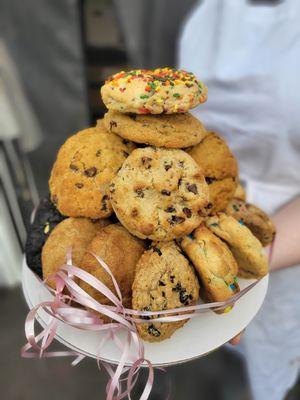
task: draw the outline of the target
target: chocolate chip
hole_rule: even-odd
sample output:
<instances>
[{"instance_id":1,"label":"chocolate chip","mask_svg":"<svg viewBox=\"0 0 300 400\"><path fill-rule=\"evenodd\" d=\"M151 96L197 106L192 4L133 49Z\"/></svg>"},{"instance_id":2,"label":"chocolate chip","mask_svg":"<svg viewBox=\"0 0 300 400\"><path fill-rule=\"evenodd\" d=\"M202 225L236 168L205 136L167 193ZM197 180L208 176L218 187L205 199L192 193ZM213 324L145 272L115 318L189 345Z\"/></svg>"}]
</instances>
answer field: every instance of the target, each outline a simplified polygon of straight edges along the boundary
<instances>
[{"instance_id":1,"label":"chocolate chip","mask_svg":"<svg viewBox=\"0 0 300 400\"><path fill-rule=\"evenodd\" d=\"M210 202L204 207L207 209L211 209L213 206L214 205Z\"/></svg>"},{"instance_id":2,"label":"chocolate chip","mask_svg":"<svg viewBox=\"0 0 300 400\"><path fill-rule=\"evenodd\" d=\"M113 127L117 127L117 123L114 121L110 121L110 130L111 132Z\"/></svg>"},{"instance_id":3,"label":"chocolate chip","mask_svg":"<svg viewBox=\"0 0 300 400\"><path fill-rule=\"evenodd\" d=\"M109 198L109 196L108 195L104 195L102 199L102 202L104 200L108 200Z\"/></svg>"},{"instance_id":4,"label":"chocolate chip","mask_svg":"<svg viewBox=\"0 0 300 400\"><path fill-rule=\"evenodd\" d=\"M127 145L128 143L129 145L130 141L126 139L124 139L123 138L122 143Z\"/></svg>"},{"instance_id":5,"label":"chocolate chip","mask_svg":"<svg viewBox=\"0 0 300 400\"><path fill-rule=\"evenodd\" d=\"M184 161L179 161L178 164L179 165L177 166L184 167Z\"/></svg>"},{"instance_id":6,"label":"chocolate chip","mask_svg":"<svg viewBox=\"0 0 300 400\"><path fill-rule=\"evenodd\" d=\"M215 178L207 177L205 177L205 180L208 185L212 183L216 180Z\"/></svg>"},{"instance_id":7,"label":"chocolate chip","mask_svg":"<svg viewBox=\"0 0 300 400\"><path fill-rule=\"evenodd\" d=\"M174 283L175 276L174 275L170 275L170 282L173 283Z\"/></svg>"},{"instance_id":8,"label":"chocolate chip","mask_svg":"<svg viewBox=\"0 0 300 400\"><path fill-rule=\"evenodd\" d=\"M171 192L167 190L163 189L161 192L162 195L170 196L171 194Z\"/></svg>"},{"instance_id":9,"label":"chocolate chip","mask_svg":"<svg viewBox=\"0 0 300 400\"><path fill-rule=\"evenodd\" d=\"M186 186L187 190L190 192L194 193L195 195L198 194L198 190L196 184L191 184L187 183Z\"/></svg>"},{"instance_id":10,"label":"chocolate chip","mask_svg":"<svg viewBox=\"0 0 300 400\"><path fill-rule=\"evenodd\" d=\"M159 280L159 286L166 286L166 285L163 281Z\"/></svg>"},{"instance_id":11,"label":"chocolate chip","mask_svg":"<svg viewBox=\"0 0 300 400\"><path fill-rule=\"evenodd\" d=\"M176 212L176 209L172 206L168 207L165 209L165 212L171 213L172 212Z\"/></svg>"},{"instance_id":12,"label":"chocolate chip","mask_svg":"<svg viewBox=\"0 0 300 400\"><path fill-rule=\"evenodd\" d=\"M172 215L172 217L167 220L170 224L170 225L174 225L175 223L180 224L184 222L185 220L185 218L174 215Z\"/></svg>"},{"instance_id":13,"label":"chocolate chip","mask_svg":"<svg viewBox=\"0 0 300 400\"><path fill-rule=\"evenodd\" d=\"M162 296L165 297L166 297L164 290L163 292L162 290Z\"/></svg>"},{"instance_id":14,"label":"chocolate chip","mask_svg":"<svg viewBox=\"0 0 300 400\"><path fill-rule=\"evenodd\" d=\"M74 164L70 164L69 168L74 171L78 171L79 168Z\"/></svg>"},{"instance_id":15,"label":"chocolate chip","mask_svg":"<svg viewBox=\"0 0 300 400\"><path fill-rule=\"evenodd\" d=\"M185 304L189 298L189 294L188 296L185 291L180 291L179 295L179 299L181 303Z\"/></svg>"},{"instance_id":16,"label":"chocolate chip","mask_svg":"<svg viewBox=\"0 0 300 400\"><path fill-rule=\"evenodd\" d=\"M131 212L131 216L134 217L136 217L138 214L138 210L135 208L133 208Z\"/></svg>"},{"instance_id":17,"label":"chocolate chip","mask_svg":"<svg viewBox=\"0 0 300 400\"><path fill-rule=\"evenodd\" d=\"M239 211L239 207L237 205L233 204L233 206L232 206L235 211L238 212Z\"/></svg>"},{"instance_id":18,"label":"chocolate chip","mask_svg":"<svg viewBox=\"0 0 300 400\"><path fill-rule=\"evenodd\" d=\"M87 177L92 177L96 175L97 173L97 169L96 167L92 167L90 168L85 170L84 173Z\"/></svg>"},{"instance_id":19,"label":"chocolate chip","mask_svg":"<svg viewBox=\"0 0 300 400\"><path fill-rule=\"evenodd\" d=\"M178 181L178 189L181 184L182 180L182 179L181 177Z\"/></svg>"},{"instance_id":20,"label":"chocolate chip","mask_svg":"<svg viewBox=\"0 0 300 400\"><path fill-rule=\"evenodd\" d=\"M80 189L84 186L83 183L76 183L75 186Z\"/></svg>"},{"instance_id":21,"label":"chocolate chip","mask_svg":"<svg viewBox=\"0 0 300 400\"><path fill-rule=\"evenodd\" d=\"M141 316L142 319L150 320L152 318L149 316ZM143 308L143 311L151 311L150 307L147 306Z\"/></svg>"},{"instance_id":22,"label":"chocolate chip","mask_svg":"<svg viewBox=\"0 0 300 400\"><path fill-rule=\"evenodd\" d=\"M144 156L141 159L142 163L146 169L150 169L151 168L151 164L152 158Z\"/></svg>"},{"instance_id":23,"label":"chocolate chip","mask_svg":"<svg viewBox=\"0 0 300 400\"><path fill-rule=\"evenodd\" d=\"M101 202L102 204L101 210L103 211L107 211L107 205L106 201L109 200L109 196L108 195L104 195L102 198Z\"/></svg>"},{"instance_id":24,"label":"chocolate chip","mask_svg":"<svg viewBox=\"0 0 300 400\"><path fill-rule=\"evenodd\" d=\"M172 163L165 162L164 165L165 170L167 171L172 167L173 163L171 162Z\"/></svg>"},{"instance_id":25,"label":"chocolate chip","mask_svg":"<svg viewBox=\"0 0 300 400\"><path fill-rule=\"evenodd\" d=\"M183 210L182 210L187 217L187 218L191 218L192 214L191 210L189 208L185 207L184 206Z\"/></svg>"},{"instance_id":26,"label":"chocolate chip","mask_svg":"<svg viewBox=\"0 0 300 400\"><path fill-rule=\"evenodd\" d=\"M180 282L179 281L173 289L172 287L172 291L175 292L180 292L186 289L183 289Z\"/></svg>"},{"instance_id":27,"label":"chocolate chip","mask_svg":"<svg viewBox=\"0 0 300 400\"><path fill-rule=\"evenodd\" d=\"M115 191L115 184L113 183L111 183L109 187L111 193L114 193Z\"/></svg>"},{"instance_id":28,"label":"chocolate chip","mask_svg":"<svg viewBox=\"0 0 300 400\"><path fill-rule=\"evenodd\" d=\"M158 337L161 335L160 331L152 324L150 325L149 325L148 329L148 333L153 336Z\"/></svg>"},{"instance_id":29,"label":"chocolate chip","mask_svg":"<svg viewBox=\"0 0 300 400\"><path fill-rule=\"evenodd\" d=\"M143 198L144 196L144 191L140 188L136 189L135 191L137 195L137 197Z\"/></svg>"},{"instance_id":30,"label":"chocolate chip","mask_svg":"<svg viewBox=\"0 0 300 400\"><path fill-rule=\"evenodd\" d=\"M96 155L96 157L100 157L101 153L101 150L97 150Z\"/></svg>"},{"instance_id":31,"label":"chocolate chip","mask_svg":"<svg viewBox=\"0 0 300 400\"><path fill-rule=\"evenodd\" d=\"M123 150L123 155L126 157L130 156L129 155L129 153Z\"/></svg>"},{"instance_id":32,"label":"chocolate chip","mask_svg":"<svg viewBox=\"0 0 300 400\"><path fill-rule=\"evenodd\" d=\"M152 247L153 252L159 253L158 254L160 257L162 254L161 250L160 249L156 247Z\"/></svg>"}]
</instances>

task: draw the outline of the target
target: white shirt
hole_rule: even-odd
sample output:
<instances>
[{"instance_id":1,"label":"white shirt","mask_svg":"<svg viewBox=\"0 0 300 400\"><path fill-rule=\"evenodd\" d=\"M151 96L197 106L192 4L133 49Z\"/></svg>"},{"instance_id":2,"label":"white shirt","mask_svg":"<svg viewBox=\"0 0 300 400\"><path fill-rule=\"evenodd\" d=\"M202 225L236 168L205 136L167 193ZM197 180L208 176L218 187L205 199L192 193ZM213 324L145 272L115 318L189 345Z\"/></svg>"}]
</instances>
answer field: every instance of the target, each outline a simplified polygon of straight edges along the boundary
<instances>
[{"instance_id":1,"label":"white shirt","mask_svg":"<svg viewBox=\"0 0 300 400\"><path fill-rule=\"evenodd\" d=\"M183 32L180 44L179 61L180 66L195 73L209 88L208 101L196 109L195 113L208 128L215 129L225 137L238 159L242 175L245 171L248 176L268 182L300 185L300 21L300 0L286 0L275 6L254 5L246 0L203 0L195 10L188 21Z\"/></svg>"},{"instance_id":2,"label":"white shirt","mask_svg":"<svg viewBox=\"0 0 300 400\"><path fill-rule=\"evenodd\" d=\"M246 179L248 201L253 202L270 213L300 193L300 0L286 0L276 5L260 5L244 0L202 0L189 18L183 30L179 48L179 66L195 73L208 87L208 101L192 112L208 127L223 135L238 159L241 176ZM264 305L245 333L241 347L246 357L252 391L255 400L282 400L286 392L295 383L300 365L300 265L271 274L268 293Z\"/></svg>"}]
</instances>

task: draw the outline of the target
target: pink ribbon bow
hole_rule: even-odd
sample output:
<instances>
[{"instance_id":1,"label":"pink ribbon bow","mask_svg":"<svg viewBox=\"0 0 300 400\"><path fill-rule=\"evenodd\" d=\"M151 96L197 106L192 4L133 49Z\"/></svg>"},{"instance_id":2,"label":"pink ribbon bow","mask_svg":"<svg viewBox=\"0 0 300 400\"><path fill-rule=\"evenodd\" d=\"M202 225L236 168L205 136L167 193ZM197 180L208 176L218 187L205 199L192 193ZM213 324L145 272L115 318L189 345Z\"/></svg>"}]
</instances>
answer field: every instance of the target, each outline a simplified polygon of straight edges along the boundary
<instances>
[{"instance_id":1,"label":"pink ribbon bow","mask_svg":"<svg viewBox=\"0 0 300 400\"><path fill-rule=\"evenodd\" d=\"M74 327L85 330L106 332L99 344L97 363L99 368L103 366L110 377L106 387L106 400L119 400L127 397L131 399L130 394L138 379L141 366L146 364L148 369L148 377L140 400L147 400L152 389L154 378L154 371L153 366L149 360L145 359L144 345L137 332L135 323L145 323L145 316L156 316L150 321L171 322L193 318L204 312L211 310L215 311L231 305L253 288L259 281L253 283L226 301L206 304L200 304L162 311L140 311L125 308L122 303L122 295L117 282L107 264L98 255L92 254L111 277L117 296L100 281L89 273L77 267L72 264L71 250L67 255L67 263L62 265L59 271L49 277L55 284L55 290L48 288L54 295L53 300L42 302L29 311L25 323L25 334L28 342L21 350L21 356L27 358L69 356L77 356L71 365L77 365L85 356L74 351L60 351L50 352L46 351L55 337L59 323L62 322ZM108 363L100 360L101 350L110 339L121 351L121 356L118 364L115 368ZM88 294L74 281L73 276L87 283L108 298L113 305L103 305ZM35 334L35 321L41 309L50 315L50 319L47 325L39 334ZM123 344L116 334L120 329L127 329L127 340ZM103 314L111 319L111 323L105 323L99 314ZM74 307L74 303L86 309ZM185 314L178 315L181 311ZM128 363L132 364L129 368Z\"/></svg>"}]
</instances>

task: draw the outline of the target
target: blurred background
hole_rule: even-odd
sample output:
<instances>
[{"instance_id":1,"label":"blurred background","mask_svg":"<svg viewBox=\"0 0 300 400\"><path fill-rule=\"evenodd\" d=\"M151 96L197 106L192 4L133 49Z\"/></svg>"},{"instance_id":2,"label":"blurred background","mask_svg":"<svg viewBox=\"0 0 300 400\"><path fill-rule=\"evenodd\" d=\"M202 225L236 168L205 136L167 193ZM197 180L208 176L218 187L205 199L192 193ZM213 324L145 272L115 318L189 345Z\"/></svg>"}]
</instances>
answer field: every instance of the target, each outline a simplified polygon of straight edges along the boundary
<instances>
[{"instance_id":1,"label":"blurred background","mask_svg":"<svg viewBox=\"0 0 300 400\"><path fill-rule=\"evenodd\" d=\"M70 366L70 359L25 360L20 358L20 347L25 343L24 322L27 311L20 286L22 255L31 212L41 196L47 193L47 183L50 170L58 148L68 136L94 123L105 111L99 95L99 89L106 77L120 70L140 67L175 66L177 42L183 22L195 4L195 0L176 1L172 0L42 0L36 1L0 0L0 315L1 337L0 380L1 398L5 400L25 399L99 399L103 398L106 379L105 373L99 373L94 360L86 360L74 368ZM246 400L251 398L248 386L246 369L239 356L223 348L204 358L168 369L168 375L159 373L151 399L166 399L171 385L171 399L236 400ZM297 394L291 392L287 399L300 399Z\"/></svg>"}]
</instances>

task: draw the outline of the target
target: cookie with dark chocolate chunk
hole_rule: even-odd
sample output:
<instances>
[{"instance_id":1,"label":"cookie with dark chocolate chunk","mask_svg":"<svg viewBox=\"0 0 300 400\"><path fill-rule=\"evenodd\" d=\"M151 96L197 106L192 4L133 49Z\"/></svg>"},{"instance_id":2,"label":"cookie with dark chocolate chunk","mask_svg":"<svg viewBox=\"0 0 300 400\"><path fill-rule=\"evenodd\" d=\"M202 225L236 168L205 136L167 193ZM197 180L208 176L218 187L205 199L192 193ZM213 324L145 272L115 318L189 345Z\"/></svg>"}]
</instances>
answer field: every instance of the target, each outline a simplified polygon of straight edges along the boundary
<instances>
[{"instance_id":1,"label":"cookie with dark chocolate chunk","mask_svg":"<svg viewBox=\"0 0 300 400\"><path fill-rule=\"evenodd\" d=\"M35 212L33 221L30 227L25 245L25 249L26 261L29 268L36 273L42 278L41 252L44 244L50 233L57 224L66 218L57 210L55 206L51 201L49 195L43 198L42 198Z\"/></svg>"}]
</instances>

